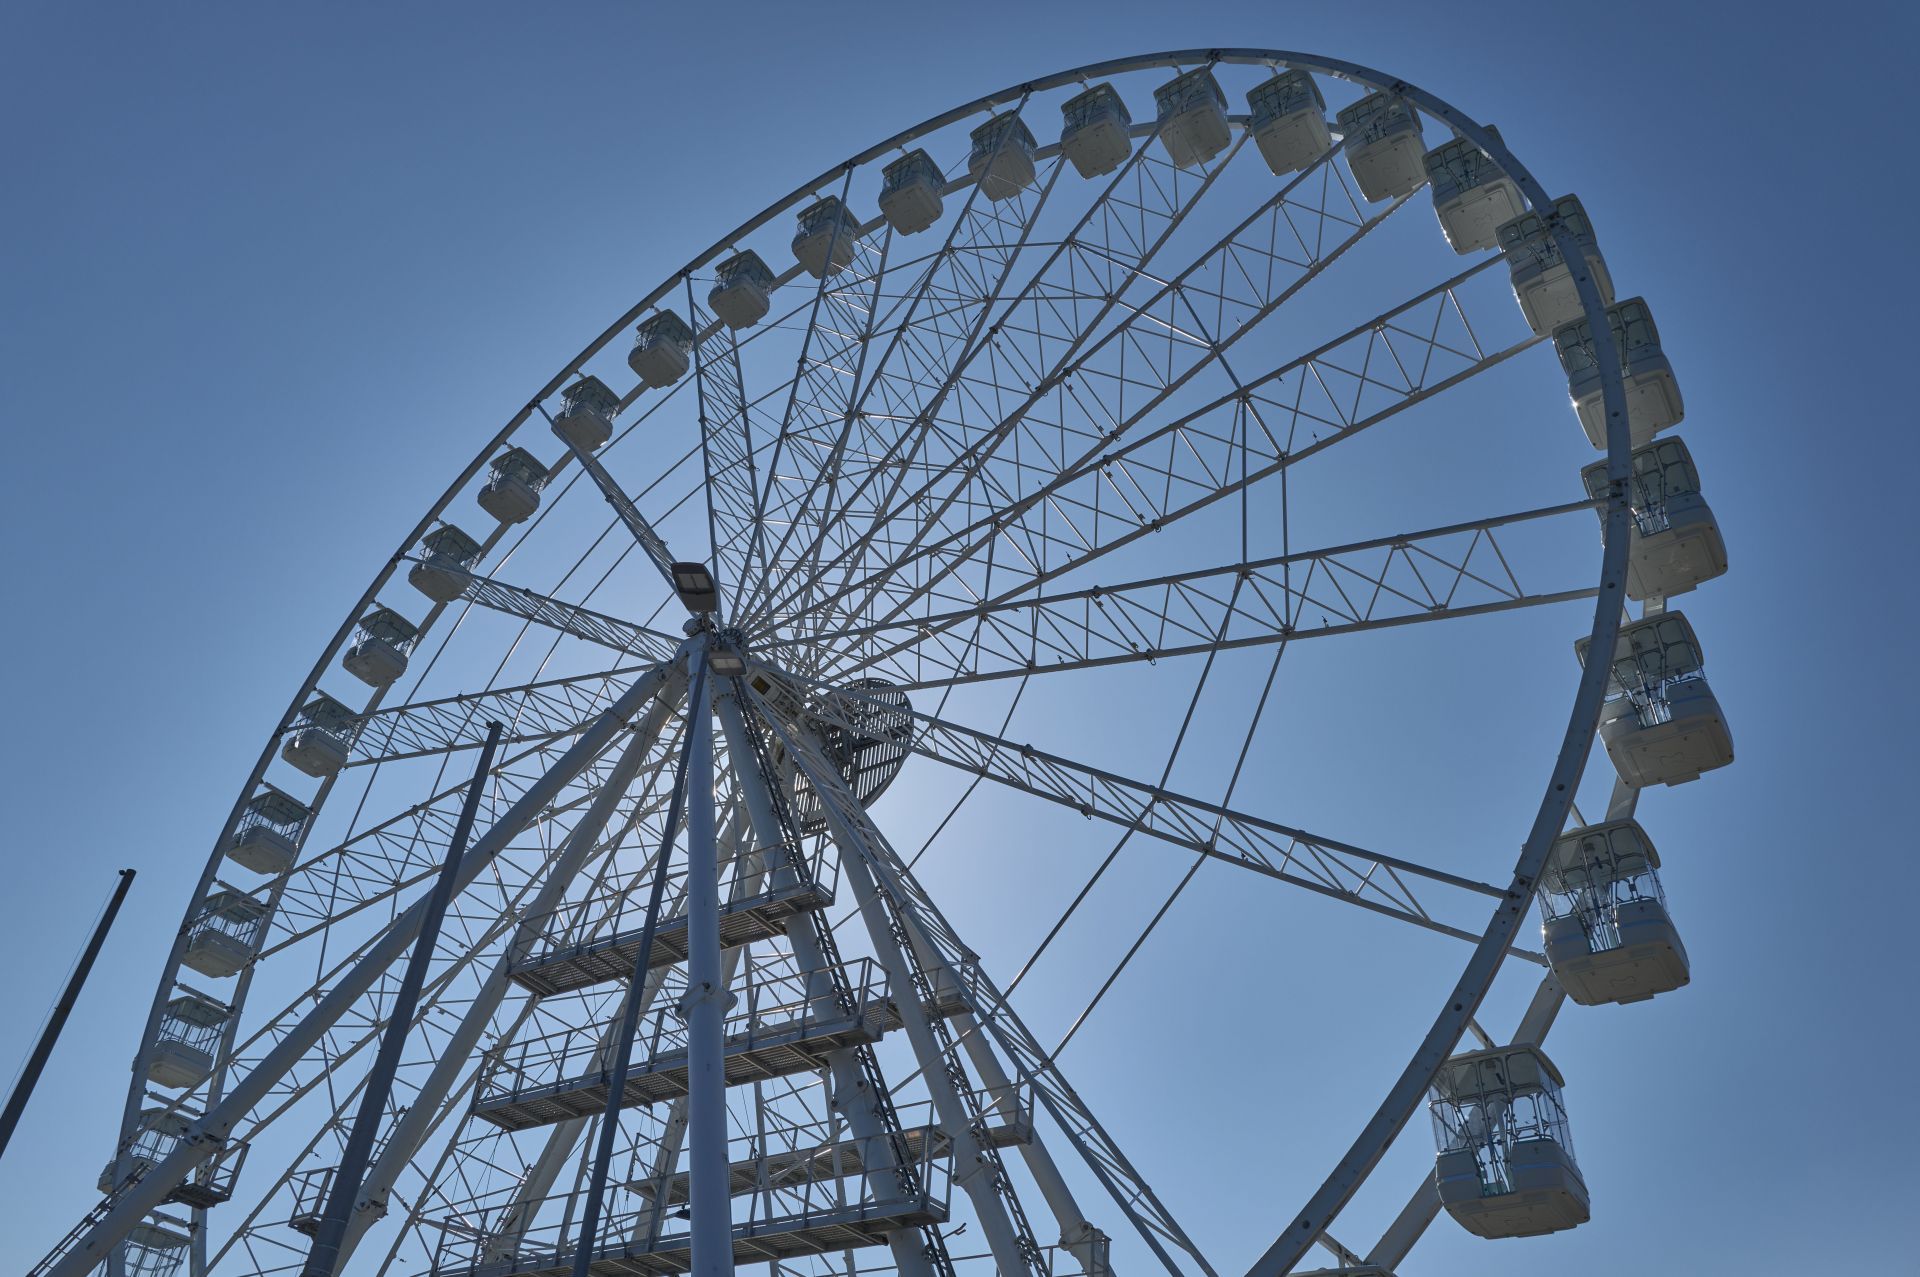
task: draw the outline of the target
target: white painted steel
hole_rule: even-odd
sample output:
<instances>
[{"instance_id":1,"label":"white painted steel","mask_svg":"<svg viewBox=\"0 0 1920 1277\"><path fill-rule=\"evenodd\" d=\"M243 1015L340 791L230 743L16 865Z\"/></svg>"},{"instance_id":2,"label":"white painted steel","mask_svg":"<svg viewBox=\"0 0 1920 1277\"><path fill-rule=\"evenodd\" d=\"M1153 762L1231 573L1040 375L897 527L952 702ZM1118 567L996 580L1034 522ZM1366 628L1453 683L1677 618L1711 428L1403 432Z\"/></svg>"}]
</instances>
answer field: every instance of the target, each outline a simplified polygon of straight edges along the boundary
<instances>
[{"instance_id":1,"label":"white painted steel","mask_svg":"<svg viewBox=\"0 0 1920 1277\"><path fill-rule=\"evenodd\" d=\"M616 396L583 366L612 340L614 334L684 293L692 324L683 324L687 341L658 324L635 350L633 370L650 389L664 391L683 379L690 366L701 370L698 381L704 421L709 412L746 414L749 390L740 380L740 361L731 333L754 327L776 304L784 304L783 291L804 271L820 282L799 281L801 289L813 290L813 311L802 312L809 336L834 328L854 337L839 347L822 346L802 356L803 377L810 358L820 370L852 370L852 386L865 383L868 348L877 348L894 324L905 325L897 314L888 316L881 304L880 274L888 269L885 227L909 229L891 215L861 225L834 196L821 200L823 190L844 189L855 168L973 114L1014 109L1001 117L1019 123L1019 109L1036 93L1101 77L1168 67L1193 90L1171 95L1156 127L1132 130L1132 159L1115 159L1113 129L1061 147L1032 146L1014 128L995 126L995 150L987 149L973 168L983 204L992 202L999 217L1011 217L1021 246L1053 181L1065 167L1063 151L1080 173L1115 173L1118 183L1156 141L1180 166L1196 168L1197 202L1221 167L1234 157L1234 132L1249 136L1246 118L1216 113L1205 90L1214 66L1250 63L1353 81L1403 101L1482 150L1535 209L1551 207L1536 182L1499 143L1498 138L1423 91L1351 64L1268 50L1209 50L1121 60L1034 81L966 105L888 140L804 186L717 243L697 260L644 298L555 378L476 459L407 539L406 548L427 534L458 492L465 491L485 461L509 441L527 418L570 383L575 388L552 421L552 430L569 445L554 473L577 461L649 556L664 571L670 557L636 498L628 494L592 454L609 447L616 419L633 400ZM1495 891L1502 899L1485 927L1460 933L1479 937L1471 960L1433 1028L1372 1120L1320 1191L1253 1270L1257 1274L1286 1271L1323 1235L1328 1222L1357 1187L1420 1100L1421 1092L1468 1023L1512 942L1547 844L1563 825L1600 705L1602 668L1585 667L1557 761L1538 817L1513 871L1512 886ZM1627 442L1633 437L1628 419L1645 396L1662 386L1659 370L1638 345L1622 360L1614 349L1604 307L1611 300L1610 283L1594 277L1597 257L1563 226L1545 232L1557 247L1565 277L1520 295L1529 303L1528 320L1539 328L1538 318L1560 303L1550 290L1571 284L1592 351L1596 390L1582 391L1589 398L1580 416L1607 452L1603 491L1595 493L1607 535L1599 586L1566 594L1596 596L1597 608L1588 641L1610 651L1622 604L1624 565L1628 560ZM215 1102L182 1145L105 1208L78 1237L75 1247L45 1271L67 1275L80 1273L139 1222L196 1161L213 1148L267 1096L275 1069L288 1070L325 1033L332 1018L344 1014L392 956L405 947L408 912L333 983L309 1017L222 1093L224 1080L215 1084ZM849 528L844 535L832 529L854 495L870 492L881 511L910 509L914 468L948 467L956 475L977 473L978 463L962 456L947 462L919 454L923 444L915 439L909 452L887 458L890 470L875 469L873 479L845 479L831 466L821 466L811 488L782 514L806 568L832 569L839 562L868 553L876 542ZM509 606L503 596L481 601L470 596L483 591L474 564L516 520L508 516L525 509L520 520L532 521L542 504L536 491L532 508L496 488L482 504L506 523L482 544L468 542L474 552L432 553L405 569L410 580L436 605L422 624L424 633L440 614L443 606L469 597L473 604L576 637L589 630L596 636L629 635L624 641L641 641L614 619L575 609L549 598ZM873 582L854 581L844 602L830 584L817 584L811 571L775 573L772 561L782 552L760 553L764 569L760 582L723 582L723 588L741 591L737 618L752 622L754 638L770 635L784 619L827 616L829 610L857 603L879 627L910 618L907 608L924 595L909 595L883 615L888 601ZM483 845L491 857L513 834L495 835L515 821L524 824L599 754L636 710L663 687L658 672L609 699L611 702L568 749L509 808L496 830L475 845L475 860ZM694 273L728 254L750 233L803 205L822 209L810 226L804 222L792 246L801 264L775 278L751 276L712 293L713 316L702 314L693 305ZM1419 116L1374 131L1378 137L1353 129L1345 140L1347 163L1369 198L1403 199L1418 183L1403 172L1407 145L1418 155ZM396 1143L375 1169L387 1168L383 1192L418 1149L420 1133L445 1113L445 1103L456 1091L456 1061L473 1048L492 1011L484 994L470 1005L444 1069L435 1069L416 1118L410 1111L396 1134ZM953 303L963 321L957 326L957 354L944 355L933 376L942 383L933 396L910 405L913 412L935 412L944 395L963 381L971 362L994 348L991 311L1011 268L1012 255L999 275L983 273L982 299L975 304L964 299ZM802 393L802 377L796 377L784 413L796 429L821 429L831 446L817 455L844 457L853 453L864 402L850 387L844 401L818 391ZM895 988L910 974L907 963L930 960L936 948L931 933L910 931L915 954L902 949L868 906L877 890L908 891L883 870L878 880L865 876L867 862L884 863L890 852L866 851L848 858L866 887L861 905L875 948L898 969ZM298 768L322 780L316 807L361 746L351 733L336 733L318 725L304 727L285 737L285 755ZM726 1170L712 1159L724 1150L725 1114L711 1106L722 1089L713 1083L696 1089L692 1117L692 1150L696 1178L710 1203ZM1073 1202L1061 1176L1045 1153L1029 1154L1028 1162L1043 1194L1062 1223L1063 1239L1084 1266L1095 1266L1097 1233ZM973 1006L958 1022L968 1057L989 1086L1005 1089L1009 1080L986 1039L1014 1057L1019 1044L1005 1036L1004 1013ZM292 870L299 839L280 839L283 845L269 845L273 840L257 834L251 861L243 859L235 836L239 804L217 844L196 900L210 887L213 868L227 856L274 877L270 904L280 899L281 876ZM1324 115L1279 118L1277 127L1259 137L1259 148L1268 166L1300 167L1305 146L1326 133ZM395 649L403 667L388 677L363 642L349 654L344 650L353 622L340 630L294 702L295 706L308 705L322 673L336 657L351 655L350 672L381 690L404 672L405 654ZM689 920L698 940L695 984L723 989L729 971L717 961L717 941L705 931L717 916L718 900L702 895L691 903ZM991 1195L969 1191L1004 1272L1027 1262ZM943 512L920 525L907 549L939 572L955 571L972 549L959 541L950 552L931 534ZM1124 283L1104 299L1103 317L1117 305L1117 299L1136 279L1148 277L1150 259L1172 237L1188 207L1174 206L1159 240L1143 244L1135 260L1121 263ZM731 1267L730 1249L709 1212L695 1219L695 1263L703 1272ZM691 819L701 824L690 836L700 844L703 867L714 866L713 782L700 785ZM1037 395L1059 388L1079 366L1068 362L1094 324L1062 343L1063 364L1037 373ZM945 1124L965 1128L958 1092L929 1069L929 1083ZM712 439L703 439L709 527L720 526L715 494L724 485ZM936 1057L924 1016L914 1003L903 1015L917 1055L924 1065ZM830 807L827 814L837 840L844 846L862 842L870 835L849 822L846 811ZM563 889L587 849L569 846L547 880L550 888ZM697 1039L717 1041L718 1012L707 999L695 999L690 1013L704 1025ZM1116 1183L1133 1184L1136 1173L1123 1159L1095 1170L1112 1189ZM1204 335L1197 345L1203 362L1217 362L1233 338ZM1053 1110L1074 1136L1070 1141L1084 1153L1090 1138L1071 1109ZM353 615L360 616L404 560L398 555L372 584ZM175 944L153 1015L160 1016L173 971L186 955L185 938ZM253 793L281 740L270 741L243 793ZM1316 276L1330 259L1313 259L1296 285L1271 301L1273 307ZM757 503L747 510L755 523L766 522L768 482L761 476ZM799 660L798 677L827 668L820 653ZM151 1069L159 1061L158 1046L149 1046L136 1064L136 1074ZM706 707L694 707L695 735L710 734ZM464 748L457 729L446 731L440 749ZM929 224L949 214L943 204L918 213ZM1010 595L995 600L991 606L1034 609ZM848 304L853 289L864 288L864 314ZM718 1068L717 1048L704 1052L702 1068ZM578 728L559 721L543 739ZM250 972L242 975L236 1003L244 1003ZM380 693L377 691L362 715L379 712ZM1637 379L1628 403L1622 374ZM1158 1244L1149 1240L1171 1270L1180 1271ZM1094 547L1095 555L1125 543L1128 538ZM698 753L711 768L711 744L701 747ZM973 973L952 977L972 989ZM1231 482L1220 482L1219 495L1236 490ZM1373 223L1365 223L1349 242L1356 242ZM1308 163L1303 178L1327 162ZM1677 391L1673 392L1671 414L1678 419ZM941 255L954 252L956 240L950 238ZM1274 636L1284 643L1292 634L1278 629ZM972 195L958 216L970 216ZM730 755L740 767L737 739ZM1455 245L1479 237L1462 233ZM753 472L750 449L742 463ZM1170 508L1168 513L1179 518L1185 508ZM232 1041L222 1044L222 1065ZM1009 670L1009 676L1026 677L1026 671ZM1177 285L1164 295L1178 299ZM695 876L710 886L708 872ZM1523 287L1515 266L1515 289ZM131 1107L129 1121L137 1120L137 1109ZM197 1264L204 1264L204 1250L198 1251ZM876 591L860 598L861 587Z\"/></svg>"}]
</instances>

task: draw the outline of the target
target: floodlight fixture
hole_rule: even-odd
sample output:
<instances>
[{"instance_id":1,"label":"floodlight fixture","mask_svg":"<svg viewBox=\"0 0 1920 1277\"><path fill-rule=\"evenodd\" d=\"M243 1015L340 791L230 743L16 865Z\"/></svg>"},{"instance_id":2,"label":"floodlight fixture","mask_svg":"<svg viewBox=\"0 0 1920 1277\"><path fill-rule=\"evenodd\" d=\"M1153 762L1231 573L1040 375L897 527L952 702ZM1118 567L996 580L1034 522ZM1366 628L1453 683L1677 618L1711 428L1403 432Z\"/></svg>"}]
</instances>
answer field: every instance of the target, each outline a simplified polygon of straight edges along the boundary
<instances>
[{"instance_id":1,"label":"floodlight fixture","mask_svg":"<svg viewBox=\"0 0 1920 1277\"><path fill-rule=\"evenodd\" d=\"M712 572L703 562L675 562L669 567L673 585L682 603L694 614L701 615L713 612L718 605L717 588Z\"/></svg>"}]
</instances>

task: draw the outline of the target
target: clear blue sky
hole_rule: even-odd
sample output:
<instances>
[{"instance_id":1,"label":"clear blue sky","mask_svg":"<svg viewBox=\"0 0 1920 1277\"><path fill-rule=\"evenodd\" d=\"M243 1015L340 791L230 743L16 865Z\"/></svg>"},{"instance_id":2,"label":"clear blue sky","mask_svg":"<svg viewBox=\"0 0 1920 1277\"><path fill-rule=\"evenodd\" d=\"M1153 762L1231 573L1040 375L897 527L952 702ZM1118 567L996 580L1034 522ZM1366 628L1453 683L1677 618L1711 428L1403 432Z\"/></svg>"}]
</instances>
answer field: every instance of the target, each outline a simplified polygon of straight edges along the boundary
<instances>
[{"instance_id":1,"label":"clear blue sky","mask_svg":"<svg viewBox=\"0 0 1920 1277\"><path fill-rule=\"evenodd\" d=\"M1597 1218L1571 1237L1486 1246L1441 1220L1408 1273L1805 1273L1837 1265L1909 1272L1916 1141L1913 912L1920 890L1905 796L1915 766L1911 493L1918 455L1910 381L1912 102L1894 95L1918 30L1903 6L1492 5L721 5L79 6L15 0L0 13L0 132L10 180L1 212L0 381L10 471L1 540L16 602L4 638L10 924L0 936L0 1063L20 1057L118 866L142 878L0 1177L0 1264L24 1265L85 1209L117 1122L134 1035L193 878L267 727L368 577L480 440L639 293L765 202L885 134L977 94L1069 65L1160 48L1245 44L1317 51L1392 70L1496 124L1551 188L1580 191L1611 258L1653 299L1692 411L1687 427L1732 552L1734 572L1687 601L1741 749L1736 767L1647 802L1696 970L1692 988L1644 1007L1566 1012L1554 1033ZM1318 994L1310 957L1240 939L1209 961L1208 910L1241 886L1206 874L1165 948L1190 964L1132 985L1133 1013L1100 1021L1066 1059L1091 1093L1146 1073L1197 1093L1207 1132L1136 1135L1201 1236L1235 1258L1258 1250L1361 1117L1310 1090L1268 1091L1266 1055L1323 1056L1326 1074L1391 1075L1438 997L1421 983L1382 1056L1353 1059L1342 999ZM1280 1021L1246 1028L1244 1053L1173 1049L1150 1029L1250 996ZM1225 1130L1237 1105L1289 1169L1264 1180L1219 1169L1259 1160ZM1403 1140L1391 1168L1416 1177L1427 1149L1423 1120ZM1073 1008L1039 990L1034 1020L1051 1037ZM1386 705L1407 681L1388 673L1369 695Z\"/></svg>"}]
</instances>

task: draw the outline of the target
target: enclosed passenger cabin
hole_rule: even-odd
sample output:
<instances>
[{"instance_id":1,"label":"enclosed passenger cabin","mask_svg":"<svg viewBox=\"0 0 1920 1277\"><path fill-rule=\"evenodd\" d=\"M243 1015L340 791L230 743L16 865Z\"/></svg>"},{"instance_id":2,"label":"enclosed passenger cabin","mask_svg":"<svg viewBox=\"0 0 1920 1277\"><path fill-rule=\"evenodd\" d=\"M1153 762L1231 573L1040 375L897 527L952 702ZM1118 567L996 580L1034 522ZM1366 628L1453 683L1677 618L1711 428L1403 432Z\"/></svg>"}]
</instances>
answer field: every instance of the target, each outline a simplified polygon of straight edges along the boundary
<instances>
[{"instance_id":1,"label":"enclosed passenger cabin","mask_svg":"<svg viewBox=\"0 0 1920 1277\"><path fill-rule=\"evenodd\" d=\"M1734 761L1730 732L1704 674L1700 647L1691 626L1680 612L1663 612L1620 627L1605 703L1600 714L1598 733L1623 782L1630 787L1681 784ZM1587 639L1577 641L1575 650L1585 662Z\"/></svg>"},{"instance_id":2,"label":"enclosed passenger cabin","mask_svg":"<svg viewBox=\"0 0 1920 1277\"><path fill-rule=\"evenodd\" d=\"M601 447L612 437L614 418L619 410L619 398L598 377L586 375L562 391L563 407L551 426L555 434L581 451L591 453Z\"/></svg>"},{"instance_id":3,"label":"enclosed passenger cabin","mask_svg":"<svg viewBox=\"0 0 1920 1277\"><path fill-rule=\"evenodd\" d=\"M322 779L335 775L347 760L356 724L356 715L348 707L324 693L316 691L311 700L297 712L295 728L286 738L281 751L284 760L307 775Z\"/></svg>"},{"instance_id":4,"label":"enclosed passenger cabin","mask_svg":"<svg viewBox=\"0 0 1920 1277\"><path fill-rule=\"evenodd\" d=\"M1430 1105L1438 1150L1434 1180L1442 1205L1465 1229L1484 1238L1531 1236L1572 1228L1590 1219L1589 1195L1574 1160L1562 1096L1563 1078L1537 1046L1515 1045L1463 1054L1447 1060L1433 1082Z\"/></svg>"},{"instance_id":5,"label":"enclosed passenger cabin","mask_svg":"<svg viewBox=\"0 0 1920 1277\"><path fill-rule=\"evenodd\" d=\"M1569 262L1564 258L1554 230L1561 227L1570 233L1604 304L1612 305L1615 298L1610 274L1598 249L1595 234L1577 197L1569 195L1556 200L1549 214L1527 211L1497 227L1498 245L1507 256L1513 292L1529 326L1536 335L1547 336L1561 326L1579 320L1584 314Z\"/></svg>"},{"instance_id":6,"label":"enclosed passenger cabin","mask_svg":"<svg viewBox=\"0 0 1920 1277\"><path fill-rule=\"evenodd\" d=\"M484 510L502 523L517 524L529 518L539 507L540 494L548 479L549 469L525 450L514 445L492 460L489 479L477 494L477 501Z\"/></svg>"},{"instance_id":7,"label":"enclosed passenger cabin","mask_svg":"<svg viewBox=\"0 0 1920 1277\"><path fill-rule=\"evenodd\" d=\"M162 1015L148 1066L148 1077L162 1086L179 1089L197 1085L211 1074L222 1028L231 1012L224 1004L197 993L183 992L169 1001Z\"/></svg>"},{"instance_id":8,"label":"enclosed passenger cabin","mask_svg":"<svg viewBox=\"0 0 1920 1277\"><path fill-rule=\"evenodd\" d=\"M844 270L851 264L861 224L837 196L828 196L805 208L798 216L798 229L791 246L796 260L814 278L821 279Z\"/></svg>"},{"instance_id":9,"label":"enclosed passenger cabin","mask_svg":"<svg viewBox=\"0 0 1920 1277\"><path fill-rule=\"evenodd\" d=\"M1375 202L1407 195L1427 181L1422 123L1416 110L1401 96L1384 91L1370 94L1338 112L1337 121L1342 136L1342 148L1356 183L1365 199Z\"/></svg>"},{"instance_id":10,"label":"enclosed passenger cabin","mask_svg":"<svg viewBox=\"0 0 1920 1277\"><path fill-rule=\"evenodd\" d=\"M1608 307L1607 315L1623 373L1631 441L1637 447L1650 441L1659 432L1681 422L1685 410L1671 366L1663 352L1657 328L1643 299L1636 296ZM1594 353L1591 326L1584 316L1555 330L1553 339L1568 380L1570 397L1588 439L1598 450L1606 447L1605 414L1600 368Z\"/></svg>"},{"instance_id":11,"label":"enclosed passenger cabin","mask_svg":"<svg viewBox=\"0 0 1920 1277\"><path fill-rule=\"evenodd\" d=\"M968 169L970 177L981 183L982 191L990 201L999 202L1012 197L1033 184L1036 174L1034 154L1037 144L1031 131L1018 115L1004 115L991 118L971 131Z\"/></svg>"},{"instance_id":12,"label":"enclosed passenger cabin","mask_svg":"<svg viewBox=\"0 0 1920 1277\"><path fill-rule=\"evenodd\" d=\"M98 1190L104 1194L111 1193L118 1183L146 1174L173 1152L190 1127L191 1120L186 1113L173 1109L151 1108L142 1112L124 1157L124 1171L121 1157L117 1156L106 1163L97 1182Z\"/></svg>"},{"instance_id":13,"label":"enclosed passenger cabin","mask_svg":"<svg viewBox=\"0 0 1920 1277\"><path fill-rule=\"evenodd\" d=\"M156 1216L133 1226L128 1232L125 1244L118 1255L122 1277L175 1277L188 1258L191 1238L185 1227L170 1219Z\"/></svg>"},{"instance_id":14,"label":"enclosed passenger cabin","mask_svg":"<svg viewBox=\"0 0 1920 1277\"><path fill-rule=\"evenodd\" d=\"M1110 83L1101 83L1069 99L1062 105L1063 127L1060 142L1061 150L1082 178L1092 178L1112 172L1128 159L1132 151L1130 114L1124 101Z\"/></svg>"},{"instance_id":15,"label":"enclosed passenger cabin","mask_svg":"<svg viewBox=\"0 0 1920 1277\"><path fill-rule=\"evenodd\" d=\"M1474 143L1463 137L1448 141L1425 155L1424 162L1436 214L1448 242L1455 252L1462 255L1495 247L1498 243L1498 228L1525 211L1525 204L1517 185ZM1489 125L1487 131L1497 137L1499 132Z\"/></svg>"},{"instance_id":16,"label":"enclosed passenger cabin","mask_svg":"<svg viewBox=\"0 0 1920 1277\"><path fill-rule=\"evenodd\" d=\"M1634 450L1629 490L1633 522L1628 564L1627 594L1640 601L1685 593L1727 571L1727 553L1720 530L1700 491L1699 478L1684 442L1675 435ZM1585 488L1596 501L1604 499L1608 490L1605 462L1596 462L1581 471ZM1604 527L1605 511L1599 511Z\"/></svg>"},{"instance_id":17,"label":"enclosed passenger cabin","mask_svg":"<svg viewBox=\"0 0 1920 1277\"><path fill-rule=\"evenodd\" d=\"M1639 1002L1689 983L1688 957L1671 919L1657 872L1660 859L1639 823L1627 819L1576 829L1555 841L1539 883L1544 947L1553 971L1570 998L1580 1005Z\"/></svg>"},{"instance_id":18,"label":"enclosed passenger cabin","mask_svg":"<svg viewBox=\"0 0 1920 1277\"><path fill-rule=\"evenodd\" d=\"M408 582L430 599L439 603L451 602L460 598L471 581L472 571L482 554L481 544L454 525L444 524L427 532L419 544L420 559L409 568Z\"/></svg>"},{"instance_id":19,"label":"enclosed passenger cabin","mask_svg":"<svg viewBox=\"0 0 1920 1277\"><path fill-rule=\"evenodd\" d=\"M1176 168L1189 168L1209 161L1227 147L1231 138L1225 95L1209 67L1203 67L1178 76L1154 91L1160 138Z\"/></svg>"},{"instance_id":20,"label":"enclosed passenger cabin","mask_svg":"<svg viewBox=\"0 0 1920 1277\"><path fill-rule=\"evenodd\" d=\"M343 652L342 667L362 682L375 688L387 687L406 671L409 654L418 634L417 628L402 615L390 608L378 606L359 620L356 641Z\"/></svg>"},{"instance_id":21,"label":"enclosed passenger cabin","mask_svg":"<svg viewBox=\"0 0 1920 1277\"><path fill-rule=\"evenodd\" d=\"M244 867L267 876L276 876L291 868L312 812L308 807L276 788L263 784L261 790L249 799L235 828L227 853L228 857Z\"/></svg>"},{"instance_id":22,"label":"enclosed passenger cabin","mask_svg":"<svg viewBox=\"0 0 1920 1277\"><path fill-rule=\"evenodd\" d=\"M708 301L715 314L731 329L737 331L751 327L767 314L770 308L770 295L774 285L774 274L757 253L747 249L723 261L716 268L717 282L708 295Z\"/></svg>"},{"instance_id":23,"label":"enclosed passenger cabin","mask_svg":"<svg viewBox=\"0 0 1920 1277\"><path fill-rule=\"evenodd\" d=\"M664 388L678 381L690 367L695 334L675 312L668 310L649 316L638 325L635 342L628 355L629 366L644 385L654 389Z\"/></svg>"},{"instance_id":24,"label":"enclosed passenger cabin","mask_svg":"<svg viewBox=\"0 0 1920 1277\"><path fill-rule=\"evenodd\" d=\"M943 194L944 178L936 162L924 149L914 149L883 167L879 205L883 217L891 229L897 234L914 234L928 229L941 217L944 207Z\"/></svg>"},{"instance_id":25,"label":"enclosed passenger cabin","mask_svg":"<svg viewBox=\"0 0 1920 1277\"><path fill-rule=\"evenodd\" d=\"M1307 169L1332 146L1324 98L1312 76L1303 71L1287 70L1256 86L1247 95L1250 117L1248 127L1263 158L1272 173L1280 175Z\"/></svg>"},{"instance_id":26,"label":"enclosed passenger cabin","mask_svg":"<svg viewBox=\"0 0 1920 1277\"><path fill-rule=\"evenodd\" d=\"M251 895L223 885L207 896L188 923L188 937L181 961L205 976L228 979L244 969L258 951L271 911L269 905Z\"/></svg>"}]
</instances>

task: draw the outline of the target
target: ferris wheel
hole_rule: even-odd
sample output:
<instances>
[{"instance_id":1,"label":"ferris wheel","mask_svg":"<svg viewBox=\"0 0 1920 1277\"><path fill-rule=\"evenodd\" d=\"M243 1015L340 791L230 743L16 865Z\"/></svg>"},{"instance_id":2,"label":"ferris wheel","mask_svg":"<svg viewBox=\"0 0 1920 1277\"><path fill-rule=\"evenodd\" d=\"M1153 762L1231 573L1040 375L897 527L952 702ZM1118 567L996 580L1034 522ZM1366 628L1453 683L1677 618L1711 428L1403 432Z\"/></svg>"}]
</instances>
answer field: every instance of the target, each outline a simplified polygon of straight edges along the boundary
<instances>
[{"instance_id":1,"label":"ferris wheel","mask_svg":"<svg viewBox=\"0 0 1920 1277\"><path fill-rule=\"evenodd\" d=\"M1232 48L1124 58L1037 79L963 105L881 142L768 206L640 298L486 442L369 584L273 731L214 844L138 1035L122 1126L88 1210L34 1272L52 1277L302 1272L368 1086L389 1088L348 1217L338 1271L471 1277L709 1272L765 1262L770 1273L1173 1273L1392 1272L1441 1212L1483 1238L1543 1235L1586 1222L1592 1195L1572 1147L1567 1077L1542 1047L1561 1005L1640 1001L1684 986L1689 968L1635 799L1733 760L1695 631L1667 601L1726 571L1725 549L1677 426L1684 407L1647 302L1616 285L1579 200L1551 196L1489 127L1393 76L1308 54ZM1125 1004L1123 974L1203 866L1278 911L1354 929L1458 980L1395 1039L1404 1064L1299 1202L1273 1200L1265 1253L1234 1258L1181 1224L1128 1115L1100 1114L1011 994L1034 958L951 903L952 863L989 855L965 821L991 793L1093 847L1086 886L1058 893L1040 949L1088 918L1110 865L1158 857L1183 872L1108 968L1073 970L1091 1015ZM1436 756L1521 787L1533 816L1465 848L1371 847L1332 811L1275 779L1295 651L1343 653L1321 678L1370 678L1368 661L1461 660L1462 694L1533 706L1541 726L1514 768L1457 719ZM1424 705L1345 700L1319 686L1308 752L1395 762ZM1435 1157L1377 1241L1342 1229L1341 1214L1423 1106L1432 1110ZM1538 986L1517 1026L1479 1021L1496 977ZM1596 749L1618 773L1600 811L1576 803ZM432 938L417 1003L402 997L402 968L422 931ZM428 894L454 851L444 918ZM397 1059L378 1052L400 1005Z\"/></svg>"}]
</instances>

